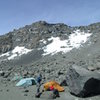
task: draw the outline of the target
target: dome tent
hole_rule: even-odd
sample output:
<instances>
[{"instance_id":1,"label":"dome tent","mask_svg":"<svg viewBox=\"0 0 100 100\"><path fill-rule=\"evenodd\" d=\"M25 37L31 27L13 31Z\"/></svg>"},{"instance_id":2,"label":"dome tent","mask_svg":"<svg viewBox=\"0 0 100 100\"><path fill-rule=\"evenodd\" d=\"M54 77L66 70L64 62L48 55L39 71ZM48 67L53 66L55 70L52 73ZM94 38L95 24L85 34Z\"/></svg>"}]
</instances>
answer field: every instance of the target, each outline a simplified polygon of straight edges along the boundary
<instances>
[{"instance_id":1,"label":"dome tent","mask_svg":"<svg viewBox=\"0 0 100 100\"><path fill-rule=\"evenodd\" d=\"M36 84L36 80L33 78L23 78L25 79L21 79L16 85L17 86L23 86L27 87L28 86L35 85Z\"/></svg>"},{"instance_id":2,"label":"dome tent","mask_svg":"<svg viewBox=\"0 0 100 100\"><path fill-rule=\"evenodd\" d=\"M47 90L52 86L55 88L53 89L57 89L59 92L63 92L64 90L65 89L61 86L60 85L60 84L54 81L50 81L44 84L44 89Z\"/></svg>"}]
</instances>

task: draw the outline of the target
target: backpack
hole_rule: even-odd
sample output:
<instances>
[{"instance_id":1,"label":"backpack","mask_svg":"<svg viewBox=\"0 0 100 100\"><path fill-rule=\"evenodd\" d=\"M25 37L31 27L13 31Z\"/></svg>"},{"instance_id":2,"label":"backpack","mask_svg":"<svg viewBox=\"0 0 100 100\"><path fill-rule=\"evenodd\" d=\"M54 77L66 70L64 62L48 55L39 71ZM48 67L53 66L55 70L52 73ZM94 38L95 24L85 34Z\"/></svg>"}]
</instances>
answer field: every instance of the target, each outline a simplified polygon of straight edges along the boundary
<instances>
[{"instance_id":1,"label":"backpack","mask_svg":"<svg viewBox=\"0 0 100 100\"><path fill-rule=\"evenodd\" d=\"M39 83L43 80L42 79L39 75L39 77L37 77L37 83Z\"/></svg>"}]
</instances>

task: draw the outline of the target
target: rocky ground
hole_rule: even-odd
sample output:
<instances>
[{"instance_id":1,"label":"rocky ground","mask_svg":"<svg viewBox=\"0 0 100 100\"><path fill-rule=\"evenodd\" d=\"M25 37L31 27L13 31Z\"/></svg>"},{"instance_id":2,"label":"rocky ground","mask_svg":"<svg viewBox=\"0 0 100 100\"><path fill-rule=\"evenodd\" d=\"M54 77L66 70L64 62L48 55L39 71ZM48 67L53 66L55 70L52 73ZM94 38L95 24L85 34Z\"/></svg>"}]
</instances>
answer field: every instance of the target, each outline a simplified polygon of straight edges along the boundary
<instances>
[{"instance_id":1,"label":"rocky ground","mask_svg":"<svg viewBox=\"0 0 100 100\"><path fill-rule=\"evenodd\" d=\"M35 98L36 88L36 86L35 85L25 88L21 88L20 86L20 88L15 86L15 83L12 83L7 81L7 83L1 84L0 82L0 96L1 100L19 100L17 99L22 100L50 100L51 99L52 100L50 97L51 92L44 92L41 96L40 98ZM65 99L72 100L100 100L100 96L96 96L84 98L80 98L75 96L71 94L70 93L68 87L64 87L65 89L65 91L60 93L60 97L55 99L58 100L67 100Z\"/></svg>"},{"instance_id":2,"label":"rocky ground","mask_svg":"<svg viewBox=\"0 0 100 100\"><path fill-rule=\"evenodd\" d=\"M99 57L95 57L95 59L93 59L94 57L88 60L88 58L84 58L80 57L79 59L79 56L76 52L77 57L76 59L72 56L69 57L70 53L73 53L74 56L74 51L73 51L66 55L65 54L63 55L60 53L51 57L45 56L47 57L41 58L41 56L39 60L33 60L33 62L31 64L23 63L21 66L20 62L16 61L17 64L13 63L15 62L3 63L3 66L1 68L2 71L0 73L0 96L2 99L0 100L7 100L5 99L12 100L18 100L18 97L21 100L36 100L35 96L36 90L36 86L31 86L27 88L19 88L15 86L17 82L18 81L12 82L13 77L14 79L15 74L19 74L20 76L27 77L32 77L37 78L35 77L39 74L37 73L42 73L43 77L43 83L44 83L50 80L55 80L60 83L61 81L65 79L67 71L70 66L75 65L75 64L79 66L79 68L83 67L89 70L94 70L99 72L99 65L97 67L97 63L100 64L98 63L100 62L96 62L100 60ZM69 93L69 88L67 86L63 88L65 88L65 92L60 93L61 98L57 98L57 100L62 100L60 99L67 100L65 99L72 100L99 100L100 98L100 96L99 95L91 97L85 98L80 98L73 95ZM50 93L46 92L41 96L40 100L48 100L49 96L49 94ZM19 61L24 62L23 60L24 58ZM94 64L91 60L92 59L93 61L95 60ZM26 92L24 91L29 90ZM83 56L85 56L84 54ZM96 56L98 56L97 54Z\"/></svg>"}]
</instances>

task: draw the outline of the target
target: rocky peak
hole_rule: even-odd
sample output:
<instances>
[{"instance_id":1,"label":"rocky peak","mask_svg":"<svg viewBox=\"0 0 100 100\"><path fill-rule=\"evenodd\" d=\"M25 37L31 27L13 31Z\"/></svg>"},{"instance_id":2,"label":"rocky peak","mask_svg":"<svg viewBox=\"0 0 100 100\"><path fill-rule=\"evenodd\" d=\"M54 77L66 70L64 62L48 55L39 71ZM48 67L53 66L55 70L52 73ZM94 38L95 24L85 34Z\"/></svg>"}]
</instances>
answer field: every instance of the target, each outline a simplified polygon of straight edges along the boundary
<instances>
[{"instance_id":1,"label":"rocky peak","mask_svg":"<svg viewBox=\"0 0 100 100\"><path fill-rule=\"evenodd\" d=\"M49 24L45 21L39 21L32 24L36 25L47 25Z\"/></svg>"},{"instance_id":2,"label":"rocky peak","mask_svg":"<svg viewBox=\"0 0 100 100\"><path fill-rule=\"evenodd\" d=\"M65 38L63 39L67 38L67 35L69 35L75 30L79 29L79 30L87 32L89 30L93 32L93 33L95 32L99 32L100 28L98 27L100 27L100 23L94 24L92 24L88 26L87 26L71 27L62 23L52 24L50 24L45 21L40 21L36 22L30 25L25 25L27 26L17 29L18 30L14 29L11 33L10 31L8 34L1 36L0 37L0 53L3 53L13 49L14 47L19 46L24 46L28 48L29 49L35 48L39 46L39 44L40 46L39 41L43 39L47 39L51 37L51 36L58 37L56 36L63 38L61 39Z\"/></svg>"}]
</instances>

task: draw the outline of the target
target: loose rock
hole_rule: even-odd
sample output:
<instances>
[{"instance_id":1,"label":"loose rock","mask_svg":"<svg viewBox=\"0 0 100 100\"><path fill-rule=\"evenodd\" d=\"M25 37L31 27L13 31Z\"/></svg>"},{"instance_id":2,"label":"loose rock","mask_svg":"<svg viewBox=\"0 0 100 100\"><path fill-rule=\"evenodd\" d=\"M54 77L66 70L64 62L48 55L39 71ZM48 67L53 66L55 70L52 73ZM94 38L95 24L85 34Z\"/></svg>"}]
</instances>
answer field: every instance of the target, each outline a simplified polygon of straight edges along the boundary
<instances>
[{"instance_id":1,"label":"loose rock","mask_svg":"<svg viewBox=\"0 0 100 100\"><path fill-rule=\"evenodd\" d=\"M100 74L98 73L89 71L84 68L80 68L79 66L72 66L74 67L70 67L67 73L66 78L69 89L71 93L77 96L81 97L85 97L93 95L100 94Z\"/></svg>"}]
</instances>

